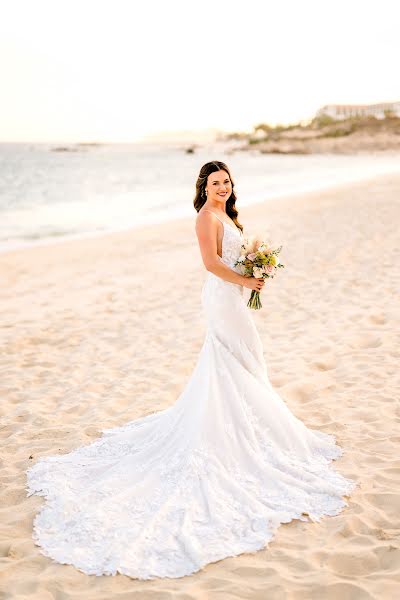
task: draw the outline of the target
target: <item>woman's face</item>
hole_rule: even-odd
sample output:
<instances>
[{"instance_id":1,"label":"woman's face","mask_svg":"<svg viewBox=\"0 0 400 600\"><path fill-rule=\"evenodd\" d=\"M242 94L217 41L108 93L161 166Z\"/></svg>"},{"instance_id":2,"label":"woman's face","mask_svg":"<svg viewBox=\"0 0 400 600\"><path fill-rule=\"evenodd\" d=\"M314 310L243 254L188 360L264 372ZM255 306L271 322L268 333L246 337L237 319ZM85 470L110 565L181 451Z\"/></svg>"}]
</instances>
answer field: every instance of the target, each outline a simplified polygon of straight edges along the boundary
<instances>
[{"instance_id":1,"label":"woman's face","mask_svg":"<svg viewBox=\"0 0 400 600\"><path fill-rule=\"evenodd\" d=\"M207 193L207 200L209 201L218 203L224 206L226 201L230 196L232 192L232 185L229 176L225 170L220 170L210 174L207 179L207 183L206 187Z\"/></svg>"}]
</instances>

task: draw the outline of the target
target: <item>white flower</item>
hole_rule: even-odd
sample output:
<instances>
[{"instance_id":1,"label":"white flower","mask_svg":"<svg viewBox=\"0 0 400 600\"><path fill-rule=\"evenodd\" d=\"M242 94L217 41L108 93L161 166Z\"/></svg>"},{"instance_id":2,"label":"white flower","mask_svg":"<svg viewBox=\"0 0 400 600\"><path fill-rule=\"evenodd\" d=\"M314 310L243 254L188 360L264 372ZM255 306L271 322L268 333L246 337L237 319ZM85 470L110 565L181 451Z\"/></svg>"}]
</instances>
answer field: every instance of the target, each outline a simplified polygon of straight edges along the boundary
<instances>
[{"instance_id":1,"label":"white flower","mask_svg":"<svg viewBox=\"0 0 400 600\"><path fill-rule=\"evenodd\" d=\"M237 260L239 260L237 261L241 263L244 262L245 258L245 255L240 256Z\"/></svg>"},{"instance_id":2,"label":"white flower","mask_svg":"<svg viewBox=\"0 0 400 600\"><path fill-rule=\"evenodd\" d=\"M253 276L256 278L262 278L263 276L263 272L262 268L258 267L254 267L253 270Z\"/></svg>"}]
</instances>

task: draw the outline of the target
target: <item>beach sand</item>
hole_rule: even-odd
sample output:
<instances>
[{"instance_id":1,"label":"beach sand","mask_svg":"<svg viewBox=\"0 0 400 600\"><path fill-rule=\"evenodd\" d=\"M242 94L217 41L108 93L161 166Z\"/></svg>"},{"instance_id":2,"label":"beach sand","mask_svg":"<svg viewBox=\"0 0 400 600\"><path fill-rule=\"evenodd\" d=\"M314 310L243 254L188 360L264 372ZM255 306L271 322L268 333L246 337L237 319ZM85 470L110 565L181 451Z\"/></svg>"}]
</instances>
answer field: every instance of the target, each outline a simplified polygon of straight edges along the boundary
<instances>
[{"instance_id":1,"label":"beach sand","mask_svg":"<svg viewBox=\"0 0 400 600\"><path fill-rule=\"evenodd\" d=\"M2 599L78 600L167 599L357 600L398 598L400 567L399 513L400 489L399 376L399 312L400 268L399 255L400 175L385 175L363 182L239 208L239 218L247 233L263 232L283 247L281 259L287 266L262 291L263 310L253 312L262 339L271 382L294 413L310 427L334 434L346 453L334 463L336 470L360 483L342 514L315 523L296 520L280 526L274 539L261 551L219 561L186 578L142 581L120 575L99 577L85 575L69 565L61 565L41 555L31 538L32 520L45 499L37 496L26 497L26 469L41 456L65 453L98 437L101 429L116 426L172 404L190 377L205 334L199 294L206 274L200 256L192 218L132 231L0 254L0 267L3 279L1 309L1 403L0 582Z\"/></svg>"}]
</instances>

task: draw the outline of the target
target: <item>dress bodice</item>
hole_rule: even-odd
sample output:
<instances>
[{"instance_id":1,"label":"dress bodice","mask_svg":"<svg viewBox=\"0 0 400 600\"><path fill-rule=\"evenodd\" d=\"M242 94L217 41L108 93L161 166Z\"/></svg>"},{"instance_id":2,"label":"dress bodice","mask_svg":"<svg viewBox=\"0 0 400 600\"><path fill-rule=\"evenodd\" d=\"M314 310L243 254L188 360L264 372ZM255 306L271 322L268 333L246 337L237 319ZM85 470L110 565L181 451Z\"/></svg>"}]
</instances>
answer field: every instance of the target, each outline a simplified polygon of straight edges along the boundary
<instances>
[{"instance_id":1,"label":"dress bodice","mask_svg":"<svg viewBox=\"0 0 400 600\"><path fill-rule=\"evenodd\" d=\"M212 212L217 219L222 223L223 227L222 250L222 257L218 258L235 271L240 272L239 268L234 266L236 261L240 255L241 247L243 240L243 235L240 229L230 225L224 221L215 213L207 209L202 209L208 212Z\"/></svg>"},{"instance_id":2,"label":"dress bodice","mask_svg":"<svg viewBox=\"0 0 400 600\"><path fill-rule=\"evenodd\" d=\"M243 285L229 282L223 279L210 271L207 271L206 279L203 287L202 296L203 305L209 304L210 305L214 304L218 295L223 303L229 302L224 294L227 293L243 296ZM235 266L236 261L240 255L241 250L241 246L244 240L242 232L222 220L216 215L223 225L222 252L222 257L218 256L219 260L235 271L241 274L241 270L239 266Z\"/></svg>"},{"instance_id":3,"label":"dress bodice","mask_svg":"<svg viewBox=\"0 0 400 600\"><path fill-rule=\"evenodd\" d=\"M226 265L240 273L240 270L234 266L236 261L240 255L241 247L243 240L243 235L239 228L235 229L227 223L220 221L223 223L224 231L222 242L222 258L220 258Z\"/></svg>"}]
</instances>

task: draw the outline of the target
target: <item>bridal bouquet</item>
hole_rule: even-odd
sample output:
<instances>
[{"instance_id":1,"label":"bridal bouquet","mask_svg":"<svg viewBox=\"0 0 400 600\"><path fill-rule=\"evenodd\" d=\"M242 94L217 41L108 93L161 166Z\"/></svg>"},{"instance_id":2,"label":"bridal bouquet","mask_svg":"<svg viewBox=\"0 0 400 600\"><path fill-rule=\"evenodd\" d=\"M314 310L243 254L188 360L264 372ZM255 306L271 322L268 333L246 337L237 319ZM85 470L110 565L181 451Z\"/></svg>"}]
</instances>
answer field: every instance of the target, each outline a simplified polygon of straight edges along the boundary
<instances>
[{"instance_id":1,"label":"bridal bouquet","mask_svg":"<svg viewBox=\"0 0 400 600\"><path fill-rule=\"evenodd\" d=\"M245 238L244 242L241 247L241 254L234 265L241 267L242 274L249 277L253 276L256 278L267 278L274 277L278 268L282 268L285 266L279 260L278 254L279 254L283 246L273 249L270 244L253 237L254 238ZM262 306L260 298L260 291L252 290L247 306L254 309L260 309Z\"/></svg>"}]
</instances>

